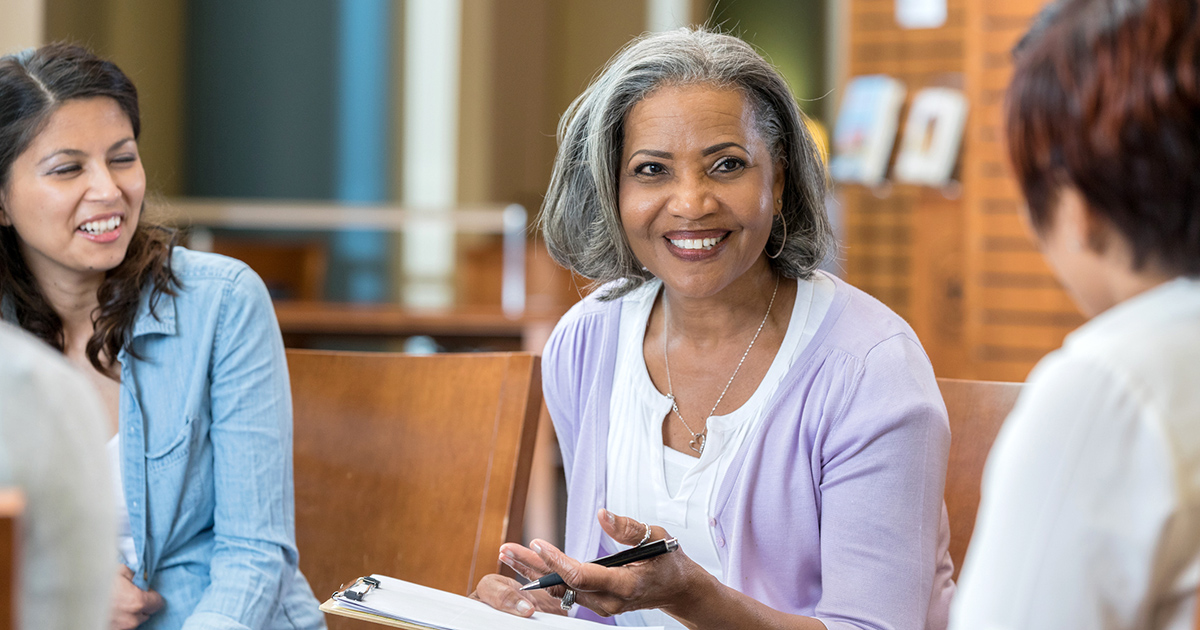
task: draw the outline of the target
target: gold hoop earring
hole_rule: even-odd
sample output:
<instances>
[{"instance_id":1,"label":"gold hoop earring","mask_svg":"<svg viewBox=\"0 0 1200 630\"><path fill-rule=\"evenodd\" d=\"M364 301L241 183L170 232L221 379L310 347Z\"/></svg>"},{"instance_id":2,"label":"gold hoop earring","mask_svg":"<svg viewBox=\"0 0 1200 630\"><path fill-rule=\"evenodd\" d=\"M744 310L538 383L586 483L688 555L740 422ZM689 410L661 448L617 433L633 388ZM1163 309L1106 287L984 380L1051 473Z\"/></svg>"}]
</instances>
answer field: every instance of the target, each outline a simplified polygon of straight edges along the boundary
<instances>
[{"instance_id":1,"label":"gold hoop earring","mask_svg":"<svg viewBox=\"0 0 1200 630\"><path fill-rule=\"evenodd\" d=\"M787 232L786 219L782 211L780 211L779 216L783 225L783 235L779 249L774 255L767 254L768 258L773 259L777 259L783 252L786 247Z\"/></svg>"}]
</instances>

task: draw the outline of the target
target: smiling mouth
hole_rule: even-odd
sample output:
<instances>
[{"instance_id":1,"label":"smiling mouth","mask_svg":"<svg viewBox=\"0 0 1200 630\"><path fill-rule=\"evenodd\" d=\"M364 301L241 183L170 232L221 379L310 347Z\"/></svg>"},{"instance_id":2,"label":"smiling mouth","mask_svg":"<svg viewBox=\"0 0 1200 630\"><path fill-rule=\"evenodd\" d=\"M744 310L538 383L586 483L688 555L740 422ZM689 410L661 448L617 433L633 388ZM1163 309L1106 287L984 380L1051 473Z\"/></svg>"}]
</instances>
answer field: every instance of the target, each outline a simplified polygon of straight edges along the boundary
<instances>
[{"instance_id":1,"label":"smiling mouth","mask_svg":"<svg viewBox=\"0 0 1200 630\"><path fill-rule=\"evenodd\" d=\"M713 237L698 239L668 239L671 244L678 248L688 250L709 250L727 238L730 233L726 233L718 237Z\"/></svg>"},{"instance_id":2,"label":"smiling mouth","mask_svg":"<svg viewBox=\"0 0 1200 630\"><path fill-rule=\"evenodd\" d=\"M122 222L122 217L116 216L108 219L88 222L80 226L79 230L91 235L101 235L112 231L118 228Z\"/></svg>"}]
</instances>

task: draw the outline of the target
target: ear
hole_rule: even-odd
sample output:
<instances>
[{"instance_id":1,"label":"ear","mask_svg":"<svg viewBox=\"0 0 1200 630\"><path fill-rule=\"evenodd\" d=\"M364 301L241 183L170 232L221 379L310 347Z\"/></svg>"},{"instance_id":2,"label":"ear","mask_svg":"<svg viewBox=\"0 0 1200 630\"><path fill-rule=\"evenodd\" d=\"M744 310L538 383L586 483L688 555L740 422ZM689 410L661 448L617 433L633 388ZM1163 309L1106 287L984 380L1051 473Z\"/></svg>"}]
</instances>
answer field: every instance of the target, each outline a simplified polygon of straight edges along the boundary
<instances>
[{"instance_id":1,"label":"ear","mask_svg":"<svg viewBox=\"0 0 1200 630\"><path fill-rule=\"evenodd\" d=\"M1058 193L1058 202L1052 222L1059 237L1072 251L1079 251L1087 240L1088 228L1088 222L1086 204L1081 193L1072 186L1064 186Z\"/></svg>"},{"instance_id":2,"label":"ear","mask_svg":"<svg viewBox=\"0 0 1200 630\"><path fill-rule=\"evenodd\" d=\"M785 158L774 160L774 175L772 189L772 201L782 199L785 188L786 181ZM775 205L775 211L777 214L782 212L782 208Z\"/></svg>"},{"instance_id":3,"label":"ear","mask_svg":"<svg viewBox=\"0 0 1200 630\"><path fill-rule=\"evenodd\" d=\"M1059 203L1056 212L1055 223L1067 245L1076 251L1086 249L1096 254L1104 254L1110 239L1111 225L1090 207L1082 193L1072 186L1066 186L1059 193Z\"/></svg>"}]
</instances>

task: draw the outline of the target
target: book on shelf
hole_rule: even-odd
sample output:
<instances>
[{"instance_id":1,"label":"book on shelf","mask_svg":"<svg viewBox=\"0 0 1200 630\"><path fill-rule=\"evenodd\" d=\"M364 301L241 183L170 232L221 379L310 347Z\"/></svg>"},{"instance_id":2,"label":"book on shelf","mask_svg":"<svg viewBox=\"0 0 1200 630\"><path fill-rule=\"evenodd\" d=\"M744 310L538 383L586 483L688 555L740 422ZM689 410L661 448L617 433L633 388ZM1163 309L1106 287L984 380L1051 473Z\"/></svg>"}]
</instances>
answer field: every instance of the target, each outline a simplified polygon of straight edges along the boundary
<instances>
[{"instance_id":1,"label":"book on shelf","mask_svg":"<svg viewBox=\"0 0 1200 630\"><path fill-rule=\"evenodd\" d=\"M833 157L830 163L831 176L837 181L861 183L874 186L883 182L895 143L900 111L907 93L904 84L895 78L884 75L862 75L850 80L845 91L833 135Z\"/></svg>"},{"instance_id":2,"label":"book on shelf","mask_svg":"<svg viewBox=\"0 0 1200 630\"><path fill-rule=\"evenodd\" d=\"M948 88L924 88L916 94L910 107L893 175L898 182L936 186L944 186L949 183L959 156L968 109L967 99L961 91Z\"/></svg>"}]
</instances>

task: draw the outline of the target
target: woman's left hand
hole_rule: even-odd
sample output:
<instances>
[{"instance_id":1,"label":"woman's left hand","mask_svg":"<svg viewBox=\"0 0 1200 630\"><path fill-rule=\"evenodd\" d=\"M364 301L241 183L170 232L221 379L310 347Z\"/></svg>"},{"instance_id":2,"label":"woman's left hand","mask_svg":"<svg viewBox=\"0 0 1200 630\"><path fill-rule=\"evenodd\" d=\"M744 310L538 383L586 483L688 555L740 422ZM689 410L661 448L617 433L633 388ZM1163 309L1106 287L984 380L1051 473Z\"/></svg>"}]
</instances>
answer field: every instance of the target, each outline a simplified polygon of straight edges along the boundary
<instances>
[{"instance_id":1,"label":"woman's left hand","mask_svg":"<svg viewBox=\"0 0 1200 630\"><path fill-rule=\"evenodd\" d=\"M685 555L682 549L647 560L621 567L608 568L570 558L552 545L536 539L528 549L519 545L507 544L501 550L505 563L532 580L550 571L557 572L576 594L576 602L605 617L633 610L658 608L672 614L674 610L686 610L689 602L703 591L697 587L716 579ZM633 519L616 515L602 508L597 516L603 530L617 542L628 545L636 545L643 540L647 525ZM651 528L651 541L670 537L663 528L655 526Z\"/></svg>"}]
</instances>

